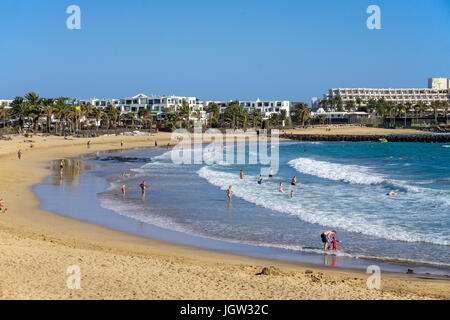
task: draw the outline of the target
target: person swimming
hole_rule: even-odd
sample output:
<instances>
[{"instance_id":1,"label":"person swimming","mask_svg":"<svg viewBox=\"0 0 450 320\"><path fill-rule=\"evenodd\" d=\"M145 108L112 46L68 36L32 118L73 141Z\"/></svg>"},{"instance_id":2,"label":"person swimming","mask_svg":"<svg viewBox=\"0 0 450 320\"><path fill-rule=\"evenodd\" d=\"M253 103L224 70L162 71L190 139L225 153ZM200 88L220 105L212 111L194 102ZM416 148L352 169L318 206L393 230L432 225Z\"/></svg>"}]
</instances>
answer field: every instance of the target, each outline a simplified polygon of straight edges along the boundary
<instances>
[{"instance_id":1,"label":"person swimming","mask_svg":"<svg viewBox=\"0 0 450 320\"><path fill-rule=\"evenodd\" d=\"M279 188L279 192L282 193L284 193L284 189L283 191L284 187L282 182L280 182Z\"/></svg>"},{"instance_id":2,"label":"person swimming","mask_svg":"<svg viewBox=\"0 0 450 320\"><path fill-rule=\"evenodd\" d=\"M392 190L388 192L387 195L390 196L395 196L398 194L394 191Z\"/></svg>"},{"instance_id":3,"label":"person swimming","mask_svg":"<svg viewBox=\"0 0 450 320\"><path fill-rule=\"evenodd\" d=\"M295 176L292 178L291 185L295 186L297 181L296 176Z\"/></svg>"},{"instance_id":4,"label":"person swimming","mask_svg":"<svg viewBox=\"0 0 450 320\"><path fill-rule=\"evenodd\" d=\"M262 182L262 176L260 175L258 179L258 184L260 184L261 186Z\"/></svg>"}]
</instances>

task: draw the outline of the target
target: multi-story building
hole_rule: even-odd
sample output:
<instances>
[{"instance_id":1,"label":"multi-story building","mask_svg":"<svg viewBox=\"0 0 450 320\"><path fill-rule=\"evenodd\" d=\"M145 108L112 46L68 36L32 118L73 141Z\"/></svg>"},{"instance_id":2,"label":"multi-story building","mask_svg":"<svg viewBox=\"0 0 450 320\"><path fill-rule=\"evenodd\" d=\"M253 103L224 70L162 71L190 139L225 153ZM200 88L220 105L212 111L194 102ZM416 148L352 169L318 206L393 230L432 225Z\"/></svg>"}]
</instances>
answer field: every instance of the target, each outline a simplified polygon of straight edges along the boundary
<instances>
[{"instance_id":1,"label":"multi-story building","mask_svg":"<svg viewBox=\"0 0 450 320\"><path fill-rule=\"evenodd\" d=\"M101 99L93 98L89 100L84 100L85 103L90 102L93 106L103 108L109 105L116 107L122 114L131 112L136 113L143 109L147 109L151 111L151 114L159 120L162 119L167 111L177 112L184 100L189 106L191 110L191 120L197 120L206 121L206 113L203 109L203 104L199 102L197 98L193 97L171 96L147 96L141 93L135 96L121 99Z\"/></svg>"},{"instance_id":2,"label":"multi-story building","mask_svg":"<svg viewBox=\"0 0 450 320\"><path fill-rule=\"evenodd\" d=\"M284 100L262 101L259 98L255 101L238 101L245 110L249 112L258 111L264 119L269 119L273 113L281 113L282 109L286 111L286 115L289 116L290 112L290 101ZM206 107L212 102L214 102L218 104L220 108L220 112L223 113L227 107L229 107L233 100L227 102L219 101L209 101L205 102Z\"/></svg>"},{"instance_id":3,"label":"multi-story building","mask_svg":"<svg viewBox=\"0 0 450 320\"><path fill-rule=\"evenodd\" d=\"M329 89L328 93L324 95L324 99L333 98L339 96L344 104L350 101L355 101L355 103L359 97L361 100L361 105L365 106L370 99L378 100L383 99L388 102L401 103L405 104L409 102L415 105L419 100L428 105L429 105L434 101L450 101L450 79L444 78L430 78L428 81L428 88L422 88L398 89L390 88L384 89L362 88L339 88Z\"/></svg>"},{"instance_id":4,"label":"multi-story building","mask_svg":"<svg viewBox=\"0 0 450 320\"><path fill-rule=\"evenodd\" d=\"M4 100L0 99L0 106L7 107L9 107L13 101L14 100Z\"/></svg>"}]
</instances>

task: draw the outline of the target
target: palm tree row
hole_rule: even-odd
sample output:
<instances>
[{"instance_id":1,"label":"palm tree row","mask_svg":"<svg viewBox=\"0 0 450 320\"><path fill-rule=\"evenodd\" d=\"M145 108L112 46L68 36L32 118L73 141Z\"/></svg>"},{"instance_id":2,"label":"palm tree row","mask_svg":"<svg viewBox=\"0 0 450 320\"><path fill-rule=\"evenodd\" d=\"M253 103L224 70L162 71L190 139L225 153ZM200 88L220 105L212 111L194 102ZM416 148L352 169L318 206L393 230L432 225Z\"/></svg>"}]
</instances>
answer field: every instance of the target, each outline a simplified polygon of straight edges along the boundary
<instances>
[{"instance_id":1,"label":"palm tree row","mask_svg":"<svg viewBox=\"0 0 450 320\"><path fill-rule=\"evenodd\" d=\"M75 132L84 129L98 128L102 125L108 129L117 127L120 123L131 124L133 130L137 122L140 127L151 128L154 119L151 114L150 110L144 109L139 111L137 115L133 113L121 114L119 110L110 104L104 108L93 107L90 103L75 105L68 97L50 98L42 98L34 92L30 92L23 97L17 96L11 104L9 109L2 108L1 112L3 117L16 121L20 130L27 128L37 132L40 125L47 133L53 132L65 134L67 132Z\"/></svg>"},{"instance_id":2,"label":"palm tree row","mask_svg":"<svg viewBox=\"0 0 450 320\"><path fill-rule=\"evenodd\" d=\"M388 116L395 126L395 118L399 116L404 117L405 125L406 127L406 120L409 114L413 113L413 114L417 121L421 117L433 114L435 123L437 124L440 111L447 121L448 119L449 103L446 101L433 101L430 106L419 100L416 104L409 103L397 103L389 101L386 101L382 98L377 100L373 99L369 99L364 106L362 106L363 102L361 98L349 101L344 104L340 96L330 97L331 98L321 100L319 104L322 108L328 111L362 111L381 116L385 118Z\"/></svg>"}]
</instances>

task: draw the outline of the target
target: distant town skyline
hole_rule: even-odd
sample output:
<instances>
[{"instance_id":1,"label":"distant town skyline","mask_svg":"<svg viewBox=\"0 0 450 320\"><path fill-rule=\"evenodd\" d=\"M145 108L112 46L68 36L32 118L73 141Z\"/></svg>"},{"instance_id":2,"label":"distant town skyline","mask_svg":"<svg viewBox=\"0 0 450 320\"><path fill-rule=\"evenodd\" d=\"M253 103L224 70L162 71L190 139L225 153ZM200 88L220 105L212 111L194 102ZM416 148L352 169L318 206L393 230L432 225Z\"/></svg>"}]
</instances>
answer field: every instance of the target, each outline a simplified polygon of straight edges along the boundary
<instances>
[{"instance_id":1,"label":"distant town skyline","mask_svg":"<svg viewBox=\"0 0 450 320\"><path fill-rule=\"evenodd\" d=\"M0 26L3 48L0 52L2 67L0 74L0 99L9 99L34 91L43 96L66 96L84 99L129 97L139 93L163 95L195 96L202 100L285 100L310 102L313 97L321 98L330 88L426 88L428 77L450 77L450 64L447 56L450 51L450 4L447 0L427 1L366 1L348 0L345 4L334 1L195 1L95 1L5 0L0 3ZM66 27L67 8L74 4L79 6L81 14L81 30L71 30ZM369 15L366 11L370 5L379 5L381 12L381 30L369 30L366 25Z\"/></svg>"}]
</instances>

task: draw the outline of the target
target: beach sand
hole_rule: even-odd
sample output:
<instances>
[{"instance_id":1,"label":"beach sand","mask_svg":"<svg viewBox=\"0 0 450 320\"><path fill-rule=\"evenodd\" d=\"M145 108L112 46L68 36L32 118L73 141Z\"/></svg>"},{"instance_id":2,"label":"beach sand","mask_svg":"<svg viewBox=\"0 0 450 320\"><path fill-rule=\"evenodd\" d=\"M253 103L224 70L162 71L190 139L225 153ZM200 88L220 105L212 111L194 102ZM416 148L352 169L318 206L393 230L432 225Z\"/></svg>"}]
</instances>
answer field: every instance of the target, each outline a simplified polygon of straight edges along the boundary
<instances>
[{"instance_id":1,"label":"beach sand","mask_svg":"<svg viewBox=\"0 0 450 320\"><path fill-rule=\"evenodd\" d=\"M39 209L39 201L30 190L31 186L39 182L51 172L48 168L50 160L62 159L94 151L120 148L120 140L124 139L124 148L152 147L156 138L160 146L165 146L170 138L170 133L159 133L155 136L123 137L119 136L101 137L93 139L89 150L86 145L88 139L76 138L65 140L60 137L32 137L34 148L21 137L14 137L12 141L0 141L0 197L8 208L8 212L0 214L0 299L450 299L450 281L446 278L382 273L381 290L368 290L366 285L367 276L363 271L327 268L320 266L253 258L211 251L135 236L64 217ZM67 288L67 268L73 265L79 266L81 271L81 290L71 290ZM270 275L257 275L263 268L275 266ZM20 142L23 151L22 160L16 159Z\"/></svg>"}]
</instances>

